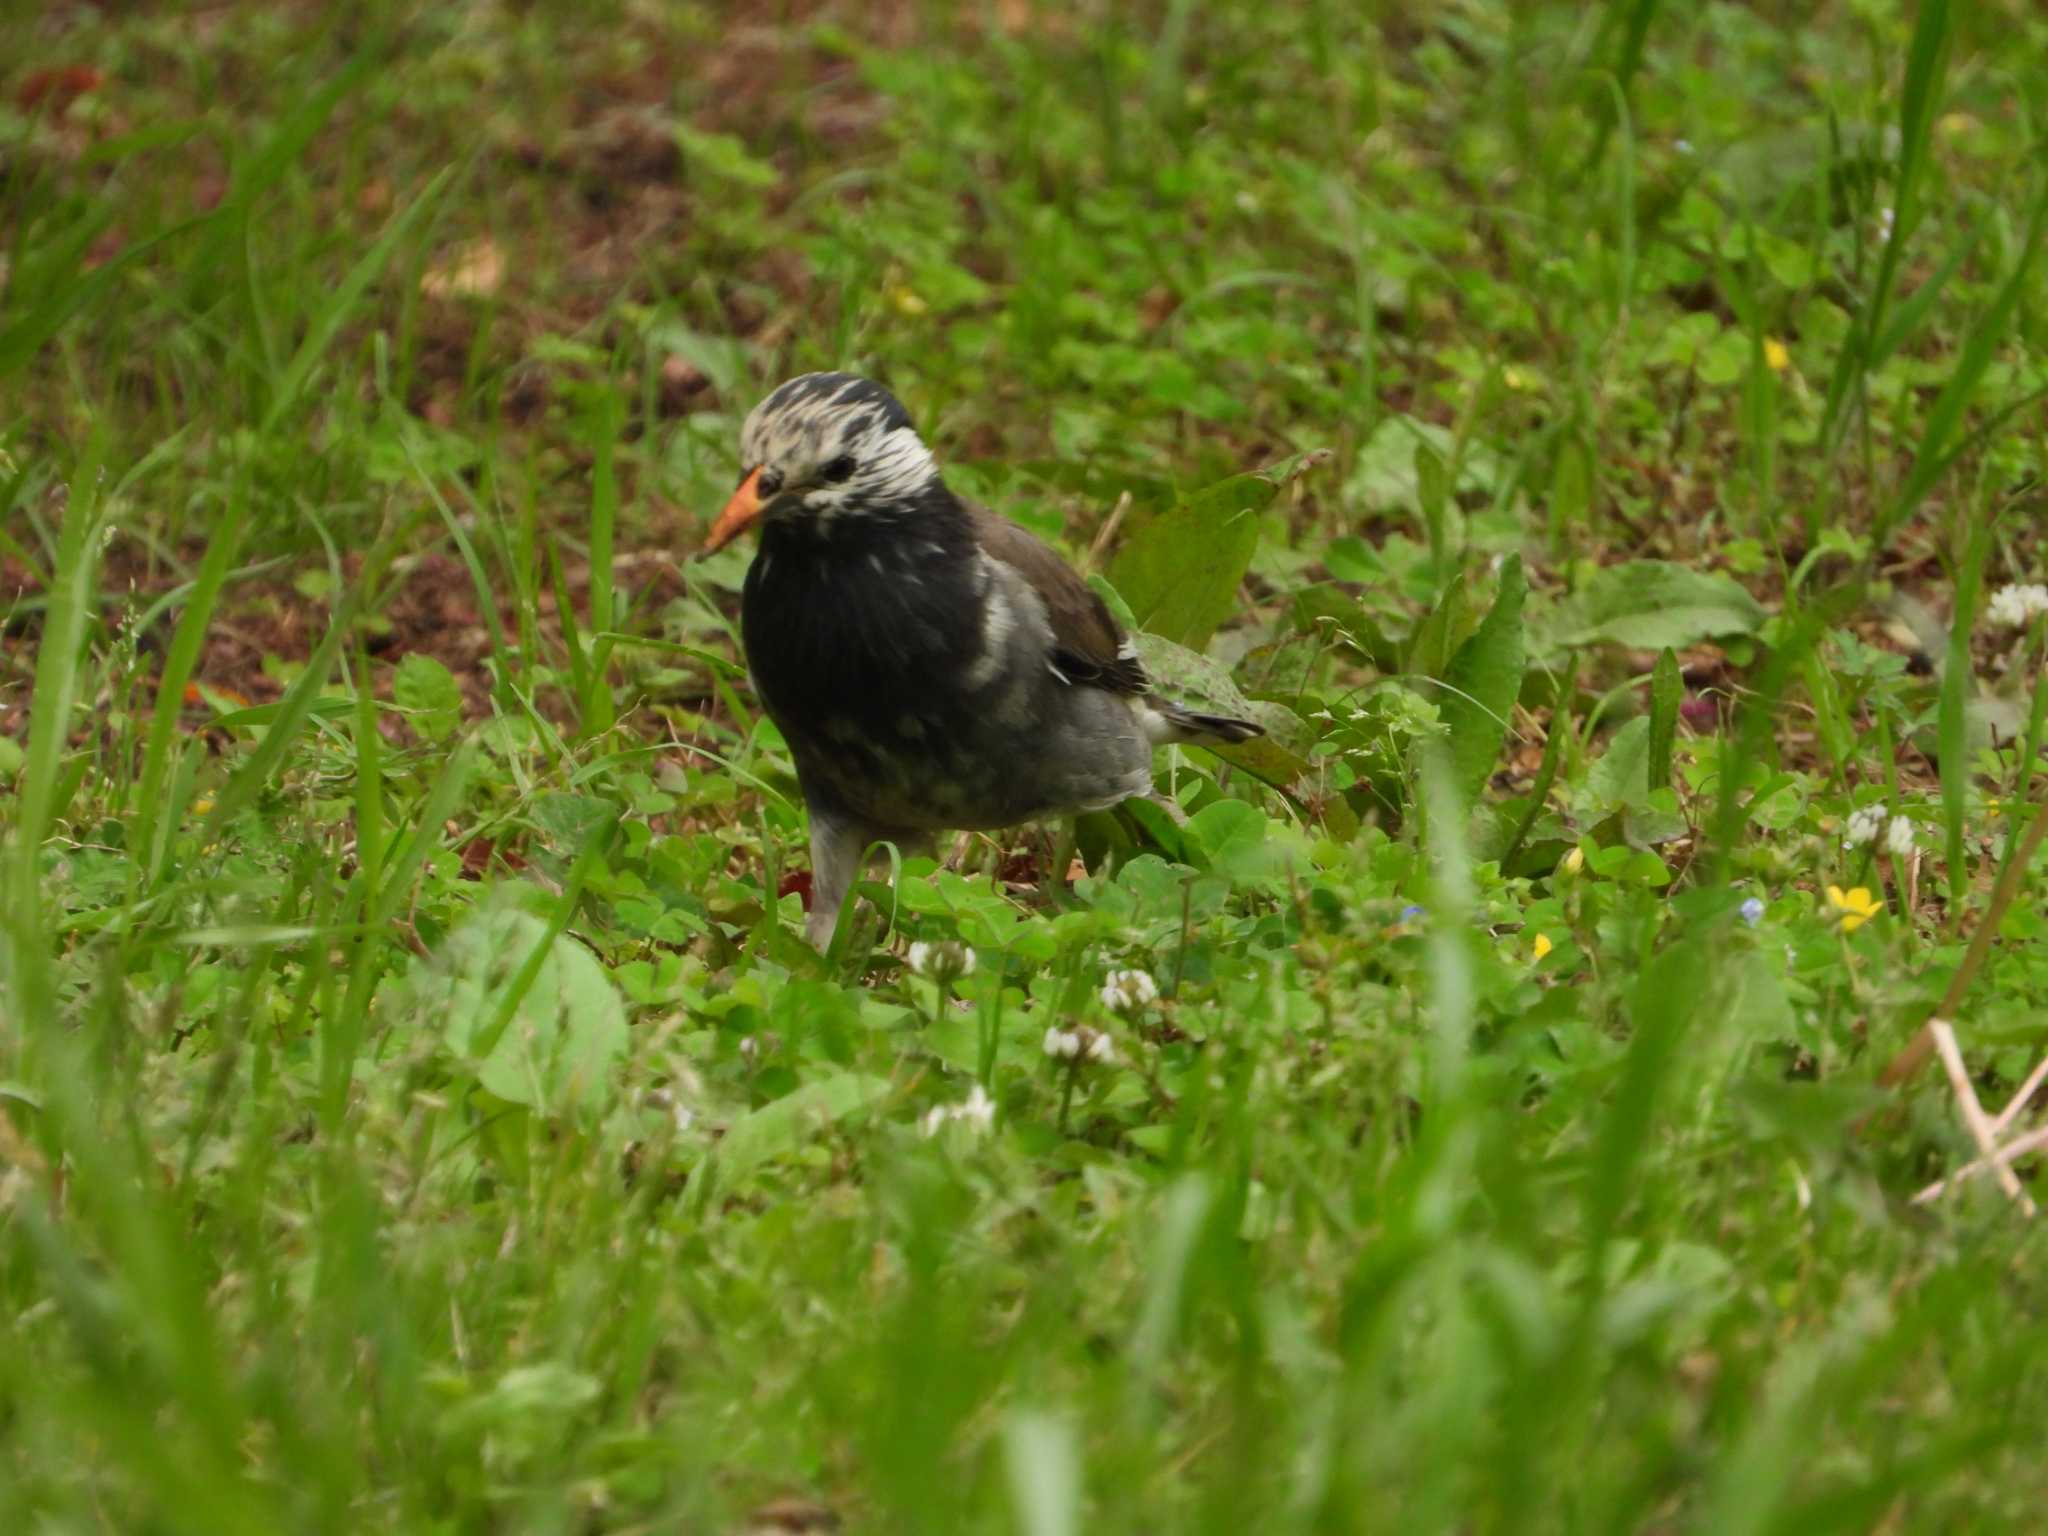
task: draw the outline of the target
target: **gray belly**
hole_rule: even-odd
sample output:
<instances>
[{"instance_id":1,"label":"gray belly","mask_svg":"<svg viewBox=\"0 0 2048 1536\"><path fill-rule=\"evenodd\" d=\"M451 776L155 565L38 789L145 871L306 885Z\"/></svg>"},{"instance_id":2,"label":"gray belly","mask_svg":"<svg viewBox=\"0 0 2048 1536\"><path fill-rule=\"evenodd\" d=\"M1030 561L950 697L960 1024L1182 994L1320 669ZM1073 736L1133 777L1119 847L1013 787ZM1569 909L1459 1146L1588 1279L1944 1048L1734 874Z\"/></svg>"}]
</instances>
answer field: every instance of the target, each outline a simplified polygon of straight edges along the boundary
<instances>
[{"instance_id":1,"label":"gray belly","mask_svg":"<svg viewBox=\"0 0 2048 1536\"><path fill-rule=\"evenodd\" d=\"M1151 748L1128 699L1094 689L1068 687L1047 676L1045 688L1024 707L978 712L964 734L956 716L949 733L928 717L906 715L893 730L856 732L847 722L827 721L822 731L790 742L807 796L873 826L917 830L983 830L1110 805L1150 789Z\"/></svg>"}]
</instances>

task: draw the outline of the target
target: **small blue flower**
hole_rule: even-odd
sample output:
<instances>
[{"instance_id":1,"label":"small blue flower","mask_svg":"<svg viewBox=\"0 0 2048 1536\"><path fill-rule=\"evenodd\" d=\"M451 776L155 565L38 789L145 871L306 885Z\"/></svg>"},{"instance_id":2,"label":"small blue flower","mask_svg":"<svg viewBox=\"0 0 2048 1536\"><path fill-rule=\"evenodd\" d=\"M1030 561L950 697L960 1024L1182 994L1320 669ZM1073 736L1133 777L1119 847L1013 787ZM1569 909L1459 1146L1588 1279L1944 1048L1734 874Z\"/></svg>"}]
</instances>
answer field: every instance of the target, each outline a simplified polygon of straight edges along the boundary
<instances>
[{"instance_id":1,"label":"small blue flower","mask_svg":"<svg viewBox=\"0 0 2048 1536\"><path fill-rule=\"evenodd\" d=\"M1421 905L1411 904L1404 907L1400 912L1397 921L1406 922L1423 916L1425 910Z\"/></svg>"},{"instance_id":2,"label":"small blue flower","mask_svg":"<svg viewBox=\"0 0 2048 1536\"><path fill-rule=\"evenodd\" d=\"M1753 928L1759 924L1765 913L1765 904L1760 898L1753 896L1743 901L1739 909L1740 915L1747 925Z\"/></svg>"}]
</instances>

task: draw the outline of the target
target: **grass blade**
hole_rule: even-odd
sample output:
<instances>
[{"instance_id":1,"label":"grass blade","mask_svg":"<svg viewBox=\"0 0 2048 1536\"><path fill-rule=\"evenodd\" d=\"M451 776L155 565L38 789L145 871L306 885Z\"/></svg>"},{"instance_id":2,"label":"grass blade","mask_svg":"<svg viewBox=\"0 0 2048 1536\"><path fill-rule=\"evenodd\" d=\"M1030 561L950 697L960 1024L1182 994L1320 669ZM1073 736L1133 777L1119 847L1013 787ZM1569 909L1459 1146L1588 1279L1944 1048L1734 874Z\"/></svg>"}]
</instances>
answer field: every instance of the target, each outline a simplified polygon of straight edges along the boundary
<instances>
[{"instance_id":1,"label":"grass blade","mask_svg":"<svg viewBox=\"0 0 2048 1536\"><path fill-rule=\"evenodd\" d=\"M27 744L14 818L8 889L11 918L5 935L13 952L8 972L17 1031L0 1031L0 1045L26 1053L37 1031L54 1024L48 957L42 919L39 862L41 847L68 791L62 762L69 743L73 710L80 693L81 655L95 611L94 594L100 550L99 447L94 442L74 472L62 522L52 595L38 652ZM11 1065L11 1076L23 1072L19 1060Z\"/></svg>"},{"instance_id":2,"label":"grass blade","mask_svg":"<svg viewBox=\"0 0 2048 1536\"><path fill-rule=\"evenodd\" d=\"M620 427L620 403L615 395L606 390L598 395L587 420L594 457L589 545L589 631L596 637L614 630L613 571L614 530L618 504L615 458ZM594 638L581 700L580 734L586 739L610 729L615 717L607 675L609 646Z\"/></svg>"},{"instance_id":3,"label":"grass blade","mask_svg":"<svg viewBox=\"0 0 2048 1536\"><path fill-rule=\"evenodd\" d=\"M220 518L212 533L166 654L153 708L135 804L139 845L156 850L159 841L155 834L165 780L184 705L185 691L192 679L222 586L238 552L249 515L249 484L246 472L236 475ZM161 866L153 856L142 887L151 889L161 875Z\"/></svg>"},{"instance_id":4,"label":"grass blade","mask_svg":"<svg viewBox=\"0 0 2048 1536\"><path fill-rule=\"evenodd\" d=\"M1969 703L1976 690L1970 642L1995 525L1989 517L1977 521L1957 576L1954 612L1939 695L1937 728L1940 778L1951 922L1961 924L1968 881L1964 838L1971 759L1968 729Z\"/></svg>"},{"instance_id":5,"label":"grass blade","mask_svg":"<svg viewBox=\"0 0 2048 1536\"><path fill-rule=\"evenodd\" d=\"M373 245L355 263L315 315L302 342L273 390L271 403L258 431L267 437L298 404L317 365L348 318L398 246L433 205L454 175L453 167L440 171L402 212L394 215Z\"/></svg>"},{"instance_id":6,"label":"grass blade","mask_svg":"<svg viewBox=\"0 0 2048 1536\"><path fill-rule=\"evenodd\" d=\"M1647 788L1651 791L1670 787L1672 780L1672 752L1683 689L1682 679L1674 649L1666 647L1659 655L1652 672L1650 692L1651 711L1647 763Z\"/></svg>"},{"instance_id":7,"label":"grass blade","mask_svg":"<svg viewBox=\"0 0 2048 1536\"><path fill-rule=\"evenodd\" d=\"M2019 254L2011 273L1969 335L1952 374L1929 411L1911 472L1873 531L1873 546L1881 549L1894 530L1911 515L1958 455L1948 446L1997 351L2011 339L2013 320L2020 305L2048 216L2048 181L2044 181L2031 203Z\"/></svg>"}]
</instances>

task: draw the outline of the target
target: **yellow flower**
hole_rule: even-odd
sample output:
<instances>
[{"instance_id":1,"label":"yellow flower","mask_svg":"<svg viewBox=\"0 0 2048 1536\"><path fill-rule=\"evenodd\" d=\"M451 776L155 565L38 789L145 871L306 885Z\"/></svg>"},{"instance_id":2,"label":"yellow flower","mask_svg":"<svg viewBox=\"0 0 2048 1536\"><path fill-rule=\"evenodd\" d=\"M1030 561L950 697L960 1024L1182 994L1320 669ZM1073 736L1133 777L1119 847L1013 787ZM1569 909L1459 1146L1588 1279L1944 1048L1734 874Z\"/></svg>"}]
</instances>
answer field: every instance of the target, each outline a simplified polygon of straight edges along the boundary
<instances>
[{"instance_id":1,"label":"yellow flower","mask_svg":"<svg viewBox=\"0 0 2048 1536\"><path fill-rule=\"evenodd\" d=\"M1784 372L1790 364L1789 350L1781 340L1775 337L1766 337L1763 344L1764 359L1767 366L1772 372Z\"/></svg>"},{"instance_id":2,"label":"yellow flower","mask_svg":"<svg viewBox=\"0 0 2048 1536\"><path fill-rule=\"evenodd\" d=\"M1583 849L1575 845L1565 856L1561 866L1564 872L1568 874L1577 874L1582 870L1585 860Z\"/></svg>"},{"instance_id":3,"label":"yellow flower","mask_svg":"<svg viewBox=\"0 0 2048 1536\"><path fill-rule=\"evenodd\" d=\"M1827 888L1828 907L1831 915L1844 932L1852 932L1883 909L1883 903L1875 899L1867 888L1857 887L1847 890L1832 885Z\"/></svg>"},{"instance_id":4,"label":"yellow flower","mask_svg":"<svg viewBox=\"0 0 2048 1536\"><path fill-rule=\"evenodd\" d=\"M913 289L903 284L895 284L888 291L888 296L899 313L908 316L916 316L924 314L928 308L926 300Z\"/></svg>"},{"instance_id":5,"label":"yellow flower","mask_svg":"<svg viewBox=\"0 0 2048 1536\"><path fill-rule=\"evenodd\" d=\"M1540 962L1553 948L1552 941L1545 934L1538 932L1534 937L1532 944L1533 958Z\"/></svg>"},{"instance_id":6,"label":"yellow flower","mask_svg":"<svg viewBox=\"0 0 2048 1536\"><path fill-rule=\"evenodd\" d=\"M1533 387L1534 381L1529 374L1517 366L1510 364L1502 370L1502 379L1508 389L1519 392L1525 391Z\"/></svg>"}]
</instances>

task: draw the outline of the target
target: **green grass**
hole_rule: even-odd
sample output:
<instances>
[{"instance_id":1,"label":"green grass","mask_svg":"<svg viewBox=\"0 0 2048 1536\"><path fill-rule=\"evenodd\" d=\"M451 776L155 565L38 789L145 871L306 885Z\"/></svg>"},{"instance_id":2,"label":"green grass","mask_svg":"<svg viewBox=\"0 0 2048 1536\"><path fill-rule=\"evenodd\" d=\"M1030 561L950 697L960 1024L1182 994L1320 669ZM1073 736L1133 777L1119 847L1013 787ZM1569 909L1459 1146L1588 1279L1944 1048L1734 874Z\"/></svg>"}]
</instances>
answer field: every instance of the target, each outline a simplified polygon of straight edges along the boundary
<instances>
[{"instance_id":1,"label":"green grass","mask_svg":"<svg viewBox=\"0 0 2048 1536\"><path fill-rule=\"evenodd\" d=\"M1975 1155L1921 1026L1948 1018L1994 1113L2048 1049L2044 629L1993 626L1997 589L2044 578L2048 22L2023 1L1764 5L916 5L61 8L0 40L0 1530L31 1532L640 1532L765 1529L773 1500L819 1505L856 1532L2027 1531L2039 1524L2048 1310L2037 1231L1987 1178L1920 1206L1910 1196ZM747 688L734 622L746 551L688 558L734 479L738 420L775 380L812 366L869 370L903 395L956 481L1086 560L1174 688L1266 719L1259 750L1160 760L1187 826L1142 808L1080 828L1090 873L1057 908L1035 886L1050 834L974 840L954 864L877 878L828 962L800 943L804 826L786 749ZM1854 810L1910 819L1910 856L1846 841ZM1148 971L1164 996L1124 1014L1102 1000L1112 969ZM971 946L967 975L914 975L908 941ZM1046 1035L1104 1030L1114 1061L1070 1065Z\"/></svg>"}]
</instances>

